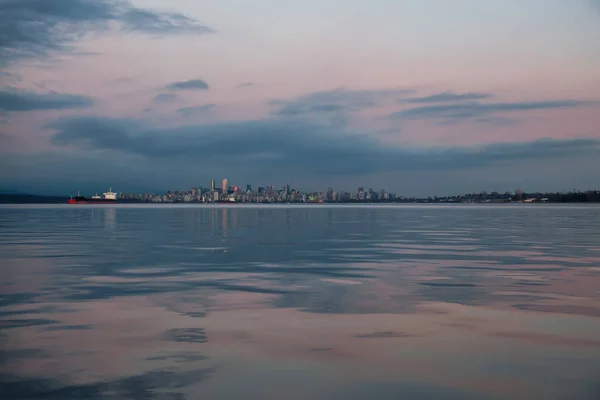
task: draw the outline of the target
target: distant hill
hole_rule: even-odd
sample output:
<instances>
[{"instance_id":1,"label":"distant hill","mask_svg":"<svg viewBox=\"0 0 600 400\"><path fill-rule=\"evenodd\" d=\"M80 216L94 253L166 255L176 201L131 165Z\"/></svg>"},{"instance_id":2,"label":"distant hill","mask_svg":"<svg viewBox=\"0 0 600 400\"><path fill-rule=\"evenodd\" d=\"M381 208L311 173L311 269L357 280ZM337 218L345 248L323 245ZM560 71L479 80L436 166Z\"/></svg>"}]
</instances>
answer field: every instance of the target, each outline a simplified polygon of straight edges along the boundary
<instances>
[{"instance_id":1,"label":"distant hill","mask_svg":"<svg viewBox=\"0 0 600 400\"><path fill-rule=\"evenodd\" d=\"M68 198L67 197L53 196L48 196L27 194L12 192L14 193L10 193L6 192L0 192L0 204L44 204L63 203L67 202Z\"/></svg>"}]
</instances>

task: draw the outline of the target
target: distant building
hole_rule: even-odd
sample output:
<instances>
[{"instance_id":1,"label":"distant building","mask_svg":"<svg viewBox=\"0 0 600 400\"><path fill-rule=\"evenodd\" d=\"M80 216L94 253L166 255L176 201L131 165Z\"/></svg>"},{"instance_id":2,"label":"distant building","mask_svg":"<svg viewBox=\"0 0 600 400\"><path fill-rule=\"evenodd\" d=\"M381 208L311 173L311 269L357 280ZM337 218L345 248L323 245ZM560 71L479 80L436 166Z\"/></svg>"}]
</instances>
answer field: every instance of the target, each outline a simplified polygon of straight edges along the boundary
<instances>
[{"instance_id":1,"label":"distant building","mask_svg":"<svg viewBox=\"0 0 600 400\"><path fill-rule=\"evenodd\" d=\"M327 191L326 198L329 201L333 201L333 194L334 192L332 187L329 187Z\"/></svg>"},{"instance_id":2,"label":"distant building","mask_svg":"<svg viewBox=\"0 0 600 400\"><path fill-rule=\"evenodd\" d=\"M222 188L224 193L226 193L228 190L228 181L226 177L224 180L223 178L222 184Z\"/></svg>"}]
</instances>

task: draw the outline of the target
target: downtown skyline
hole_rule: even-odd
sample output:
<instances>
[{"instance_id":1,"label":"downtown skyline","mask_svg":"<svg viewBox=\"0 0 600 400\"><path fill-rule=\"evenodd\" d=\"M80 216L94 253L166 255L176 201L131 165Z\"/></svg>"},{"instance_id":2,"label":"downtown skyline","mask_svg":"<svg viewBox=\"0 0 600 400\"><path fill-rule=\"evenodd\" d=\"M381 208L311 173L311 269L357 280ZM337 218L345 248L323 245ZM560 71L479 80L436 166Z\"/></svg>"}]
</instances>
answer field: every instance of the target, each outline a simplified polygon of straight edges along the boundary
<instances>
[{"instance_id":1,"label":"downtown skyline","mask_svg":"<svg viewBox=\"0 0 600 400\"><path fill-rule=\"evenodd\" d=\"M400 193L390 192L383 188L375 189L371 187L359 186L354 190L346 190L330 187L325 190L304 190L298 189L289 184L278 187L274 185L265 185L254 187L250 184L242 185L229 185L229 180L224 178L220 187L216 185L215 180L211 180L209 187L196 186L189 189L179 190L172 189L159 193L131 193L123 192L116 194L119 201L134 202L161 203L210 203L221 202L244 203L398 203L426 203L430 202L441 203L465 203L550 202L600 202L600 190L578 190L545 192L535 191L528 192L520 188L510 191L486 191L423 196L411 196Z\"/></svg>"},{"instance_id":2,"label":"downtown skyline","mask_svg":"<svg viewBox=\"0 0 600 400\"><path fill-rule=\"evenodd\" d=\"M278 185L270 184L255 186L248 184L230 184L229 178L224 178L219 186L214 178L208 185L199 185L186 189L171 189L154 192L129 191L111 187L108 192L113 192L119 201L150 203L206 203L225 202L248 203L414 203L512 203L516 202L561 203L600 203L600 189L584 189L578 188L546 191L518 188L511 190L485 190L449 193L437 192L423 196L417 196L402 192L398 193L382 188L374 188L363 185L350 189L329 186L326 190L298 188L290 184ZM62 202L75 196L89 197L102 195L103 190L87 192L76 191L65 194L52 195L41 193L27 193L0 190L0 202L17 203L47 203Z\"/></svg>"},{"instance_id":3,"label":"downtown skyline","mask_svg":"<svg viewBox=\"0 0 600 400\"><path fill-rule=\"evenodd\" d=\"M197 182L210 182L211 177L224 176L259 187L260 182L294 182L296 187L321 191L330 186L349 191L363 183L408 196L493 191L513 191L519 187L545 191L597 188L600 182L595 171L600 147L600 1L576 0L570 2L461 0L451 6L443 0L361 1L310 0L295 4L263 0L252 3L184 0L173 4L164 0L56 0L49 8L44 0L0 0L0 11L5 16L0 47L0 189L62 196L77 190L92 193L110 185L136 192L160 192L172 187L191 187Z\"/></svg>"}]
</instances>

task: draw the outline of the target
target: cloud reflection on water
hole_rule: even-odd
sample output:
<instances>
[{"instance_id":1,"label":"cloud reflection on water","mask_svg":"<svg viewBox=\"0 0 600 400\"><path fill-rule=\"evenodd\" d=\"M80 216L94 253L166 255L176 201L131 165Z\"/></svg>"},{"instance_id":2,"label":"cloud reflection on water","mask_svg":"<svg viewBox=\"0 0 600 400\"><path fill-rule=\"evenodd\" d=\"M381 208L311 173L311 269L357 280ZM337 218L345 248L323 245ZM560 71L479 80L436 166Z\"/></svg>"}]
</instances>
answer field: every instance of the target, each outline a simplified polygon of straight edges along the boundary
<instances>
[{"instance_id":1,"label":"cloud reflection on water","mask_svg":"<svg viewBox=\"0 0 600 400\"><path fill-rule=\"evenodd\" d=\"M220 208L169 207L153 208L118 206L105 208L21 207L0 209L0 244L3 280L0 284L0 331L3 349L0 365L3 380L15 398L71 396L98 398L109 393L136 398L238 397L242 394L288 393L288 398L354 398L374 387L382 397L414 392L414 398L463 398L480 396L506 398L557 397L571 389L583 392L600 368L600 275L600 232L576 224L580 219L598 219L597 208L530 208L527 212L512 213L510 208L429 207L333 208L306 207ZM555 228L569 222L576 234L565 238ZM303 382L312 381L315 392L304 392ZM237 390L225 382L240 379Z\"/></svg>"}]
</instances>

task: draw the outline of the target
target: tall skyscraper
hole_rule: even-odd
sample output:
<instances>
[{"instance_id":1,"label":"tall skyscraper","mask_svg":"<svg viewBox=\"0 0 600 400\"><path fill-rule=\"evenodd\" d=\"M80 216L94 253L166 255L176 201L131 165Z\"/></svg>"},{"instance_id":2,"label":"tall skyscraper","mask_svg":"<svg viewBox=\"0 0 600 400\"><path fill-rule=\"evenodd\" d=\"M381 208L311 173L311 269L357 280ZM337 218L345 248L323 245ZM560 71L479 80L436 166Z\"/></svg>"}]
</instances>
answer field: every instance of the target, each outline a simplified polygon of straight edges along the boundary
<instances>
[{"instance_id":1,"label":"tall skyscraper","mask_svg":"<svg viewBox=\"0 0 600 400\"><path fill-rule=\"evenodd\" d=\"M223 193L227 193L228 191L228 181L226 177L225 179L223 179L222 183L222 187Z\"/></svg>"},{"instance_id":2,"label":"tall skyscraper","mask_svg":"<svg viewBox=\"0 0 600 400\"><path fill-rule=\"evenodd\" d=\"M213 180L211 180L211 191L214 192L215 190L215 181Z\"/></svg>"}]
</instances>

